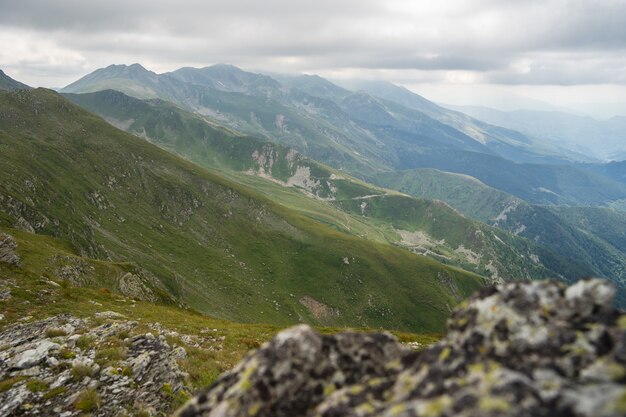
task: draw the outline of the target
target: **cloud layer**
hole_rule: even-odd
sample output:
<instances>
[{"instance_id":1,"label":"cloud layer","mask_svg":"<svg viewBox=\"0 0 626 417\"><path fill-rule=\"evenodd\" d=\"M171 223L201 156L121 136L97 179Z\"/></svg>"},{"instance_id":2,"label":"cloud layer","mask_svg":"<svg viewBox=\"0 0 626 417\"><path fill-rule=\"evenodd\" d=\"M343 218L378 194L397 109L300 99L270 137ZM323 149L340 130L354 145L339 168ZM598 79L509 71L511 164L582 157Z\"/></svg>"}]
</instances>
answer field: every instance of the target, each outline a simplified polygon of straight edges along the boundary
<instances>
[{"instance_id":1,"label":"cloud layer","mask_svg":"<svg viewBox=\"0 0 626 417\"><path fill-rule=\"evenodd\" d=\"M355 75L380 71L401 74L413 82L451 82L514 85L553 85L626 84L626 0L442 0L435 2L408 0L318 0L314 1L282 0L261 1L257 0L183 0L173 1L135 0L109 0L105 2L78 0L49 1L45 0L0 0L0 67L8 68L33 79L49 77L48 83L64 84L98 67L114 63L140 62L157 71L166 71L185 65L201 66L221 62L271 71Z\"/></svg>"}]
</instances>

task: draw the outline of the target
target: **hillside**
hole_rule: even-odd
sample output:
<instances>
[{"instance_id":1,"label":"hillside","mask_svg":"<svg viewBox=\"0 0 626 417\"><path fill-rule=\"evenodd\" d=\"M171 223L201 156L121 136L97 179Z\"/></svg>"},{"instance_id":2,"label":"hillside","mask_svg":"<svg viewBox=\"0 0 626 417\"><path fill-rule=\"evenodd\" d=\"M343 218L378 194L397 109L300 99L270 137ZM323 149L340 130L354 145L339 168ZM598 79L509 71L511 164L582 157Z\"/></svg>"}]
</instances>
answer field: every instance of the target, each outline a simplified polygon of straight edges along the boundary
<instances>
[{"instance_id":1,"label":"hillside","mask_svg":"<svg viewBox=\"0 0 626 417\"><path fill-rule=\"evenodd\" d=\"M495 189L511 194L532 204L553 205L606 205L624 199L626 195L626 185L599 173L593 172L576 165L517 164L500 157L481 153L449 150L433 150L420 154L405 154L402 163L405 167L431 168L443 171L468 175ZM373 180L374 175L367 178Z\"/></svg>"},{"instance_id":2,"label":"hillside","mask_svg":"<svg viewBox=\"0 0 626 417\"><path fill-rule=\"evenodd\" d=\"M624 283L626 279L626 248L624 244L626 233L626 217L623 211L600 207L562 207L532 205L509 194L504 193L487 186L474 178L432 170L421 169L380 175L375 180L379 184L414 196L441 200L467 215L535 242L562 256L572 258L592 269L592 274L607 277L617 283L620 288L619 298L621 303L626 301Z\"/></svg>"},{"instance_id":3,"label":"hillside","mask_svg":"<svg viewBox=\"0 0 626 417\"><path fill-rule=\"evenodd\" d=\"M229 370L252 349L257 347L279 331L281 327L264 324L242 324L208 317L191 310L141 299L127 287L119 288L115 283L134 270L130 264L91 259L79 256L64 243L52 237L6 228L0 228L0 340L2 344L0 371L0 412L10 415L38 411L45 416L45 410L56 408L72 411L81 407L75 397L99 381L96 387L100 414L117 414L120 406L137 415L151 409L168 414L178 407L192 394L216 380L222 372ZM34 360L18 369L9 368L24 351L24 347L46 345L62 347L41 358L57 366L40 366ZM421 335L393 332L401 341L423 347L437 340L437 335ZM337 328L320 328L325 333L337 333ZM83 383L89 375L92 383L88 388Z\"/></svg>"},{"instance_id":4,"label":"hillside","mask_svg":"<svg viewBox=\"0 0 626 417\"><path fill-rule=\"evenodd\" d=\"M101 92L66 96L72 101L100 115L114 124L205 167L217 170L232 180L261 192L273 201L315 220L330 225L340 231L371 240L405 247L416 253L475 272L495 281L521 278L562 276L572 279L587 275L591 272L588 268L554 254L528 241L464 217L445 204L414 198L370 185L304 157L293 150L254 138L242 136L208 124L197 115L193 115L162 101L143 101L126 96L122 93L109 90ZM541 259L534 263L528 259Z\"/></svg>"},{"instance_id":5,"label":"hillside","mask_svg":"<svg viewBox=\"0 0 626 417\"><path fill-rule=\"evenodd\" d=\"M11 91L21 89L31 89L28 85L24 84L13 79L7 75L0 69L0 91L4 90L5 91Z\"/></svg>"},{"instance_id":6,"label":"hillside","mask_svg":"<svg viewBox=\"0 0 626 417\"><path fill-rule=\"evenodd\" d=\"M518 204L523 201L511 195L488 186L475 178L466 175L451 173L429 168L424 168L395 172L390 172L379 174L371 179L373 183L408 194L413 196L444 201L462 213L490 225L507 207L513 204Z\"/></svg>"},{"instance_id":7,"label":"hillside","mask_svg":"<svg viewBox=\"0 0 626 417\"><path fill-rule=\"evenodd\" d=\"M283 324L302 320L317 323L409 329L440 330L451 305L480 284L480 279L470 274L400 250L343 234L276 205L255 193L170 154L145 141L116 129L50 91L39 90L1 94L0 139L3 154L0 211L0 224L56 236L69 242L81 255L121 262L131 262L141 269L140 278L153 283L179 302L216 317Z\"/></svg>"}]
</instances>

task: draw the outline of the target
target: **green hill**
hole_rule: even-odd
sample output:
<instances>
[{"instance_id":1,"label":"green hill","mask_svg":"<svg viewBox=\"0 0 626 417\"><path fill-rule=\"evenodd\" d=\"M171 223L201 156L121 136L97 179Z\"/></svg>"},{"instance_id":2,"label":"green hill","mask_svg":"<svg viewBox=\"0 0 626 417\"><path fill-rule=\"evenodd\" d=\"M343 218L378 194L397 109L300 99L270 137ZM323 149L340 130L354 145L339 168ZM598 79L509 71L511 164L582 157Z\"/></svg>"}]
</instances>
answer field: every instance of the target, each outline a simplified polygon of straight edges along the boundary
<instances>
[{"instance_id":1,"label":"green hill","mask_svg":"<svg viewBox=\"0 0 626 417\"><path fill-rule=\"evenodd\" d=\"M418 197L440 199L467 215L521 236L539 244L562 256L574 259L590 268L591 274L609 278L620 286L620 302L626 302L626 240L626 212L603 207L588 207L546 206L533 205L511 195L494 189L471 177L434 170L421 169L378 175L375 180L379 184Z\"/></svg>"},{"instance_id":2,"label":"green hill","mask_svg":"<svg viewBox=\"0 0 626 417\"><path fill-rule=\"evenodd\" d=\"M448 206L440 203L414 198L370 185L309 159L290 149L254 138L241 136L227 130L210 125L198 115L191 114L163 101L142 101L111 90L101 92L66 96L71 100L100 115L114 124L205 167L218 170L220 174L266 195L269 199L312 219L329 225L338 230L375 241L404 247L442 262L461 267L495 280L564 276L573 279L588 275L590 270L584 266L557 256L531 242L467 218Z\"/></svg>"},{"instance_id":3,"label":"green hill","mask_svg":"<svg viewBox=\"0 0 626 417\"><path fill-rule=\"evenodd\" d=\"M2 151L0 187L0 224L56 236L68 242L79 254L119 262L131 262L142 271L142 276L180 302L202 312L229 319L284 324L302 320L316 323L409 329L437 330L441 328L451 305L481 284L476 276L394 248L343 234L272 203L258 194L168 153L145 141L118 130L51 91L39 89L0 94L0 147Z\"/></svg>"}]
</instances>

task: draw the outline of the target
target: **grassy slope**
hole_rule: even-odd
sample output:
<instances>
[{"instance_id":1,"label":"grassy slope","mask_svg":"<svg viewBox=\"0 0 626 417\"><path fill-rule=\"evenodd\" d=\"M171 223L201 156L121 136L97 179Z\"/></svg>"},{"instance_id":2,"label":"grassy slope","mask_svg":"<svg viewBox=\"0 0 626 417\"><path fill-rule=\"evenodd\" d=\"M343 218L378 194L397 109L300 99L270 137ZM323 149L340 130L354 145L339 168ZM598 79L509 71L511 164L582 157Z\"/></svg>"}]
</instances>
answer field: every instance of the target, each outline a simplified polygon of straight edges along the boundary
<instances>
[{"instance_id":1,"label":"grassy slope","mask_svg":"<svg viewBox=\"0 0 626 417\"><path fill-rule=\"evenodd\" d=\"M270 202L252 191L221 178L131 135L121 132L50 91L37 91L1 94L0 131L1 169L4 174L0 180L0 223L9 226L18 225L65 239L82 254L119 261L131 261L155 275L169 293L196 309L224 318L285 324L303 320L328 324L428 330L441 330L449 305L481 284L480 280L470 274L400 250L342 234ZM299 302L302 296L310 296L340 311L324 320L315 320Z\"/></svg>"},{"instance_id":2,"label":"grassy slope","mask_svg":"<svg viewBox=\"0 0 626 417\"><path fill-rule=\"evenodd\" d=\"M435 169L424 168L397 172L389 172L378 175L372 179L375 184L396 190L413 196L446 201L462 213L486 223L491 224L500 213L512 204L521 203L521 200L511 195L487 186L475 178L463 175L440 171Z\"/></svg>"},{"instance_id":3,"label":"grassy slope","mask_svg":"<svg viewBox=\"0 0 626 417\"><path fill-rule=\"evenodd\" d=\"M243 137L227 130L209 125L197 115L191 114L162 101L140 101L113 90L90 94L68 95L68 98L131 132L143 137L202 166L218 170L220 174L258 190L274 201L342 231L376 241L408 246L415 252L426 254L437 260L485 275L508 279L553 277L559 275L576 278L586 275L589 271L562 260L529 242L464 217L451 208L441 204L412 198L367 184L294 153L283 147L249 137ZM297 187L286 188L276 184L276 180L286 183L297 176L298 168L305 168L310 174L309 183L318 184L308 189L298 188L319 198L313 199L297 191ZM428 240L419 239L419 244L403 238L400 231L427 233ZM275 182L240 173L243 172L262 172ZM540 255L547 268L529 261L532 255ZM464 249L471 250L480 256L479 260L469 259ZM263 165L254 156L263 155Z\"/></svg>"},{"instance_id":4,"label":"grassy slope","mask_svg":"<svg viewBox=\"0 0 626 417\"><path fill-rule=\"evenodd\" d=\"M568 256L575 259L591 268L591 274L608 277L620 285L625 293L626 269L626 217L622 211L598 207L557 207L532 205L510 195L486 186L475 179L439 171L422 169L380 175L375 180L381 185L390 187L415 196L440 199L447 202L465 214L485 222L516 233L540 244L563 256ZM622 293L621 298L626 299Z\"/></svg>"},{"instance_id":5,"label":"grassy slope","mask_svg":"<svg viewBox=\"0 0 626 417\"><path fill-rule=\"evenodd\" d=\"M38 235L7 228L0 228L0 232L7 233L14 237L18 245L17 252L21 258L21 267L16 267L0 262L0 287L11 289L11 299L0 302L0 311L5 317L0 323L0 329L29 316L35 320L66 312L79 317L91 317L95 327L100 320L92 318L97 311L116 311L140 323L135 333L154 331L149 325L158 322L166 329L193 336L206 337L207 328L211 337L224 337L221 350L198 349L185 345L178 339L169 338L168 342L184 346L189 356L179 364L190 377L188 383L192 391L205 387L211 383L223 372L234 366L250 349L271 338L281 327L264 324L244 324L211 318L190 310L160 303L150 303L131 299L115 293L115 285L111 285L129 265L80 257L66 244L50 236ZM59 259L76 259L94 269L83 287L69 286L58 273ZM394 333L402 342L418 342L423 346L437 341L438 335ZM324 332L337 332L337 328L319 328Z\"/></svg>"}]
</instances>

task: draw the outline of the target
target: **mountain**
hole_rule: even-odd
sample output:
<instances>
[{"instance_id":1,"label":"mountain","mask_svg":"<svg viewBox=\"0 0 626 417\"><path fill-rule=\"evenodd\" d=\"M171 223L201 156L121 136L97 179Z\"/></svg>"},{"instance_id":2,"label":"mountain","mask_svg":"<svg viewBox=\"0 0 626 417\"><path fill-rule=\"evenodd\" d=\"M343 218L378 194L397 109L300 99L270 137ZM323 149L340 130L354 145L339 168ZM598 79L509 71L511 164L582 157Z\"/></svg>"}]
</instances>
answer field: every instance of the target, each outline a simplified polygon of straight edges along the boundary
<instances>
[{"instance_id":1,"label":"mountain","mask_svg":"<svg viewBox=\"0 0 626 417\"><path fill-rule=\"evenodd\" d=\"M197 85L204 85L222 91L249 94L257 94L271 96L282 87L279 82L268 76L247 72L231 65L220 64L199 69L188 67L182 68L170 73L165 74L186 83Z\"/></svg>"},{"instance_id":2,"label":"mountain","mask_svg":"<svg viewBox=\"0 0 626 417\"><path fill-rule=\"evenodd\" d=\"M524 204L523 200L507 193L488 186L476 178L466 175L447 172L429 168L424 168L394 172L382 173L372 178L372 183L418 197L444 201L465 215L491 225L499 215L512 205Z\"/></svg>"},{"instance_id":3,"label":"mountain","mask_svg":"<svg viewBox=\"0 0 626 417\"><path fill-rule=\"evenodd\" d=\"M482 143L469 135L420 111L361 92L347 92L318 77L297 77L282 84L264 75L247 73L235 67L222 65L200 69L185 68L179 72L158 75L135 65L129 67L116 65L97 71L61 90L65 92L85 92L98 91L109 87L140 98L159 97L200 115L212 123L222 125L243 133L286 145L311 158L365 180L379 172L423 168L433 168L474 176L486 184L538 204L607 204L626 198L626 187L601 175L584 171L561 160L556 164L523 164L514 162L501 156L513 149L519 155L523 154L526 146L533 147L533 143L525 144L523 135L514 132L519 138L486 141ZM543 159L546 154L540 149L537 154ZM137 80L143 80L139 89Z\"/></svg>"},{"instance_id":4,"label":"mountain","mask_svg":"<svg viewBox=\"0 0 626 417\"><path fill-rule=\"evenodd\" d=\"M626 117L615 117L608 120L600 121L589 117L554 111L519 110L510 112L505 112L483 107L462 106L454 108L471 116L492 124L516 130L543 141L563 147L569 147L578 153L590 155L603 160L610 159L615 159L626 152L626 142L624 138L626 134Z\"/></svg>"},{"instance_id":5,"label":"mountain","mask_svg":"<svg viewBox=\"0 0 626 417\"><path fill-rule=\"evenodd\" d=\"M303 92L311 96L326 99L335 102L339 102L352 94L352 91L343 88L317 75L300 75L298 76L284 76L277 78L281 83L289 88L293 88Z\"/></svg>"},{"instance_id":6,"label":"mountain","mask_svg":"<svg viewBox=\"0 0 626 417\"><path fill-rule=\"evenodd\" d=\"M591 269L591 275L603 276L613 280L620 288L620 303L626 302L626 250L624 238L626 234L626 212L598 207L588 207L542 206L529 204L525 201L487 186L474 178L435 170L420 169L394 173L385 173L376 178L376 183L417 197L441 199L466 215L528 239L562 256L577 260Z\"/></svg>"},{"instance_id":7,"label":"mountain","mask_svg":"<svg viewBox=\"0 0 626 417\"><path fill-rule=\"evenodd\" d=\"M129 97L119 92L108 90L103 92L65 95L68 99L101 116L111 123L202 166L213 169L232 180L261 192L273 201L308 217L332 226L338 230L378 242L406 247L412 251L480 274L494 281L520 278L564 276L573 279L589 274L591 270L565 257L557 256L536 244L467 218L442 203L413 198L368 184L302 156L296 151L252 137L243 136L209 124L199 116L189 113L166 102L156 100L144 101ZM539 263L528 259L542 259Z\"/></svg>"},{"instance_id":8,"label":"mountain","mask_svg":"<svg viewBox=\"0 0 626 417\"><path fill-rule=\"evenodd\" d=\"M586 159L583 155L573 153L565 147L548 146L521 133L524 130L514 130L503 128L498 125L489 124L458 111L454 111L440 106L405 88L386 81L351 80L344 84L354 90L364 91L371 95L420 112L465 134L488 148L498 155L516 162L535 163L562 163L566 159L571 158L575 160Z\"/></svg>"},{"instance_id":9,"label":"mountain","mask_svg":"<svg viewBox=\"0 0 626 417\"><path fill-rule=\"evenodd\" d=\"M38 89L0 94L0 146L2 150L0 188L0 226L13 227L55 236L67 242L80 255L129 264L135 272L134 282L142 289L145 282L172 298L201 312L223 318L284 324L303 320L316 323L409 329L439 330L452 304L480 285L481 280L474 275L395 248L343 234L273 203L250 189L234 183L117 129L51 91ZM80 277L83 269L79 263L73 267Z\"/></svg>"},{"instance_id":10,"label":"mountain","mask_svg":"<svg viewBox=\"0 0 626 417\"><path fill-rule=\"evenodd\" d=\"M621 161L615 161L607 163L599 164L581 164L582 168L599 173L610 178L623 183L626 183L626 160Z\"/></svg>"},{"instance_id":11,"label":"mountain","mask_svg":"<svg viewBox=\"0 0 626 417\"><path fill-rule=\"evenodd\" d=\"M11 91L21 89L32 89L28 85L24 84L13 79L7 75L0 69L0 90Z\"/></svg>"}]
</instances>

